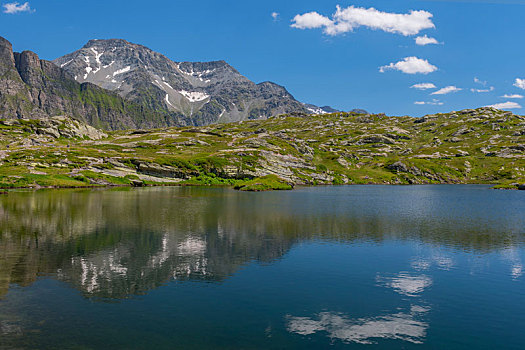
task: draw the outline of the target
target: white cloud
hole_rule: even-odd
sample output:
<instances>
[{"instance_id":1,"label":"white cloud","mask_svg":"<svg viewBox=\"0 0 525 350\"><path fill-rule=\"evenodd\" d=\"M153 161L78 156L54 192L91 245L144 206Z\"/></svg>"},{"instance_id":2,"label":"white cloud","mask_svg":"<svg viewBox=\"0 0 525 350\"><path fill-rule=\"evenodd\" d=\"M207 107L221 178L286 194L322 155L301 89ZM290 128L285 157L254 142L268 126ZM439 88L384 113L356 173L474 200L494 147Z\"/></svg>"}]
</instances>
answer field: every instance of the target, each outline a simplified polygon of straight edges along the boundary
<instances>
[{"instance_id":1,"label":"white cloud","mask_svg":"<svg viewBox=\"0 0 525 350\"><path fill-rule=\"evenodd\" d=\"M415 101L414 104L419 105L443 105L444 103L436 99L431 100L433 101Z\"/></svg>"},{"instance_id":2,"label":"white cloud","mask_svg":"<svg viewBox=\"0 0 525 350\"><path fill-rule=\"evenodd\" d=\"M401 61L384 66L380 67L379 70L382 73L388 70L397 70L407 74L418 74L416 73L427 74L435 71L439 68L429 63L427 60L421 59L413 56L411 57L406 57Z\"/></svg>"},{"instance_id":3,"label":"white cloud","mask_svg":"<svg viewBox=\"0 0 525 350\"><path fill-rule=\"evenodd\" d=\"M448 86L432 93L430 94L433 95L442 95L457 92L462 90L462 89L455 86Z\"/></svg>"},{"instance_id":4,"label":"white cloud","mask_svg":"<svg viewBox=\"0 0 525 350\"><path fill-rule=\"evenodd\" d=\"M422 36L419 36L415 38L415 41L417 45L423 46L431 44L439 44L439 43L436 39L432 37L429 37L426 35Z\"/></svg>"},{"instance_id":5,"label":"white cloud","mask_svg":"<svg viewBox=\"0 0 525 350\"><path fill-rule=\"evenodd\" d=\"M495 89L492 85L491 87L482 89L479 89L471 88L470 91L476 93L482 93L491 92L495 90ZM483 81L476 77L475 76L474 81L475 83L483 86L486 87L488 83L487 81Z\"/></svg>"},{"instance_id":6,"label":"white cloud","mask_svg":"<svg viewBox=\"0 0 525 350\"><path fill-rule=\"evenodd\" d=\"M476 77L475 76L474 81L475 83L485 86L487 85L487 81L483 81L481 80Z\"/></svg>"},{"instance_id":7,"label":"white cloud","mask_svg":"<svg viewBox=\"0 0 525 350\"><path fill-rule=\"evenodd\" d=\"M521 89L525 89L525 79L522 79L516 78L515 83L513 85Z\"/></svg>"},{"instance_id":8,"label":"white cloud","mask_svg":"<svg viewBox=\"0 0 525 350\"><path fill-rule=\"evenodd\" d=\"M492 105L486 106L488 107L492 107L498 109L519 109L523 107L516 102L508 101L507 102L494 104Z\"/></svg>"},{"instance_id":9,"label":"white cloud","mask_svg":"<svg viewBox=\"0 0 525 350\"><path fill-rule=\"evenodd\" d=\"M359 27L363 26L371 29L382 30L386 32L400 34L406 36L418 34L423 29L436 28L431 19L434 16L429 12L420 10L416 11L413 10L406 14L401 14L384 12L371 8L366 8L350 6L346 8L337 7L335 14L330 18L322 15L316 12L311 12L295 16L292 21L292 27L302 29L323 28L324 33L331 35L336 35L350 32Z\"/></svg>"},{"instance_id":10,"label":"white cloud","mask_svg":"<svg viewBox=\"0 0 525 350\"><path fill-rule=\"evenodd\" d=\"M8 3L1 5L5 8L3 12L7 14L14 14L22 12L32 12L35 10L32 10L29 4L29 2L25 2L24 4L19 4L18 2L14 2L12 3Z\"/></svg>"},{"instance_id":11,"label":"white cloud","mask_svg":"<svg viewBox=\"0 0 525 350\"><path fill-rule=\"evenodd\" d=\"M514 99L521 99L525 96L518 94L506 94L500 97L503 97L501 98Z\"/></svg>"},{"instance_id":12,"label":"white cloud","mask_svg":"<svg viewBox=\"0 0 525 350\"><path fill-rule=\"evenodd\" d=\"M321 15L316 12L309 12L311 13L306 13L302 15L296 15L293 20L294 23L291 26L295 28L304 29L311 29L315 28L328 27L334 23L328 18Z\"/></svg>"},{"instance_id":13,"label":"white cloud","mask_svg":"<svg viewBox=\"0 0 525 350\"><path fill-rule=\"evenodd\" d=\"M433 89L437 87L432 83L419 83L414 85L413 85L409 88L413 88L421 90Z\"/></svg>"},{"instance_id":14,"label":"white cloud","mask_svg":"<svg viewBox=\"0 0 525 350\"><path fill-rule=\"evenodd\" d=\"M483 93L490 92L494 91L495 89L492 85L490 88L486 89L478 89L470 88L471 92L479 93Z\"/></svg>"},{"instance_id":15,"label":"white cloud","mask_svg":"<svg viewBox=\"0 0 525 350\"><path fill-rule=\"evenodd\" d=\"M272 12L271 15L271 16L275 22L278 18L279 16L279 13L276 12Z\"/></svg>"}]
</instances>

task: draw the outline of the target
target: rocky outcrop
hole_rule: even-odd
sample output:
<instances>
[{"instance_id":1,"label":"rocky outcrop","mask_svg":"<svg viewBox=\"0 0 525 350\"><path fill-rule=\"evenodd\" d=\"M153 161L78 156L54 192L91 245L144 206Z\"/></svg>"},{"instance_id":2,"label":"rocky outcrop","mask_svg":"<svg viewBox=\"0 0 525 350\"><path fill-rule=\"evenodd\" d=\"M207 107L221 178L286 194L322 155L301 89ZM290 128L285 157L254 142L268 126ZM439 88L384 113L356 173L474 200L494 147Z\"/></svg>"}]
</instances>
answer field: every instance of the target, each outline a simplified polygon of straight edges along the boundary
<instances>
[{"instance_id":1,"label":"rocky outcrop","mask_svg":"<svg viewBox=\"0 0 525 350\"><path fill-rule=\"evenodd\" d=\"M98 140L107 137L107 134L91 126L79 121L63 116L57 116L55 117L38 119L36 120L24 120L22 125L17 119L5 120L0 120L0 125L9 126L20 125L24 127L24 130L28 131L33 134L52 137L52 138L57 139L61 137L69 139L75 139L73 138L92 140Z\"/></svg>"},{"instance_id":2,"label":"rocky outcrop","mask_svg":"<svg viewBox=\"0 0 525 350\"><path fill-rule=\"evenodd\" d=\"M268 151L259 151L260 159L255 171L246 171L245 173L254 177L260 177L270 175L275 175L291 183L303 184L307 183L299 177L297 175L294 171L307 172L312 176L318 174L310 174L316 170L310 163L300 158L289 155L283 155L279 153ZM319 180L328 183L331 181L327 176L320 174Z\"/></svg>"},{"instance_id":3,"label":"rocky outcrop","mask_svg":"<svg viewBox=\"0 0 525 350\"><path fill-rule=\"evenodd\" d=\"M176 167L164 165L137 160L133 160L132 163L137 167L137 172L143 174L163 178L189 179L192 176L198 175L198 172L192 172L185 169L180 169Z\"/></svg>"},{"instance_id":4,"label":"rocky outcrop","mask_svg":"<svg viewBox=\"0 0 525 350\"><path fill-rule=\"evenodd\" d=\"M408 172L408 167L402 162L398 161L394 163L386 166L387 169L392 170L396 172Z\"/></svg>"},{"instance_id":5,"label":"rocky outcrop","mask_svg":"<svg viewBox=\"0 0 525 350\"><path fill-rule=\"evenodd\" d=\"M396 142L392 139L384 135L368 135L363 137L356 143L359 144L371 144L378 143L389 144L393 144Z\"/></svg>"},{"instance_id":6,"label":"rocky outcrop","mask_svg":"<svg viewBox=\"0 0 525 350\"><path fill-rule=\"evenodd\" d=\"M97 140L108 137L107 134L91 126L79 121L62 116L58 116L41 120L38 128L37 129L37 134L41 130L52 135L56 138L60 137L69 138L76 138L93 140Z\"/></svg>"}]
</instances>

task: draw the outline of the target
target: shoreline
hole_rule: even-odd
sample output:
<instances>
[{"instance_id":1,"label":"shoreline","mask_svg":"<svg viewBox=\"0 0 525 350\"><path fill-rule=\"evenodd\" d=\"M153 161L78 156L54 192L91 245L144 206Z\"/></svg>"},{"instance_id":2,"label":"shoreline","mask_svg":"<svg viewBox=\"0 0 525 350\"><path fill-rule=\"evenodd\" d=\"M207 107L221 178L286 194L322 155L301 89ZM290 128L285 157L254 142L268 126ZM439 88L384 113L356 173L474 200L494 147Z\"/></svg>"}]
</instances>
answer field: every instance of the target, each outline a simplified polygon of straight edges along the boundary
<instances>
[{"instance_id":1,"label":"shoreline","mask_svg":"<svg viewBox=\"0 0 525 350\"><path fill-rule=\"evenodd\" d=\"M101 189L124 188L164 187L229 187L234 189L234 185L217 185L195 184L187 183L189 184L174 183L172 184L144 184L140 186L136 186L132 184L118 184L75 186L34 186L12 187L0 187L0 195L6 195L13 190L50 190L57 189L55 190L68 189ZM477 185L492 186L491 189L502 190L520 190L518 186L511 186L496 188L500 184L486 183L439 183L417 184L395 184L373 183L367 183L365 184L339 184L335 185L331 184L309 185L297 185L297 187L319 187L342 186L419 186L442 185ZM279 191L276 189L271 189L265 191ZM254 191L258 193L262 191Z\"/></svg>"}]
</instances>

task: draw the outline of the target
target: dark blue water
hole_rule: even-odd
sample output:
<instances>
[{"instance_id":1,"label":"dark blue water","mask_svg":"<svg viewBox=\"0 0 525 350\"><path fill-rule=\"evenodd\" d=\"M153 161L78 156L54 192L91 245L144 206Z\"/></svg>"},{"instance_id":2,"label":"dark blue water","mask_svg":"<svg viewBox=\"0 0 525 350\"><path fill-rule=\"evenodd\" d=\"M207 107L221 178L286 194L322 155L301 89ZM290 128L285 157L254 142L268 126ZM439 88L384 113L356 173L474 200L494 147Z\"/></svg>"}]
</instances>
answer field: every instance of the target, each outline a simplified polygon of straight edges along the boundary
<instances>
[{"instance_id":1,"label":"dark blue water","mask_svg":"<svg viewBox=\"0 0 525 350\"><path fill-rule=\"evenodd\" d=\"M360 186L301 188L288 192L244 193L222 188L157 188L114 190L62 190L11 193L0 198L0 349L338 349L343 348L524 349L525 337L525 193L520 191L497 191L485 186L453 186Z\"/></svg>"}]
</instances>

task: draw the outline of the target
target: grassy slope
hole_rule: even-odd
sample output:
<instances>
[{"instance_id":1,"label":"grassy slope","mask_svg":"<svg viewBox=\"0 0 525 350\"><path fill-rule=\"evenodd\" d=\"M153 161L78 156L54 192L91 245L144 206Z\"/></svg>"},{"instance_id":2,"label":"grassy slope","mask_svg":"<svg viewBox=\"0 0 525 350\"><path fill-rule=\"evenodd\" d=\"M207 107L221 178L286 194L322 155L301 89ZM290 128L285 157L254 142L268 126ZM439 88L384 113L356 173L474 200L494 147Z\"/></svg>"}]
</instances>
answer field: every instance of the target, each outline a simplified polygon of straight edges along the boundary
<instances>
[{"instance_id":1,"label":"grassy slope","mask_svg":"<svg viewBox=\"0 0 525 350\"><path fill-rule=\"evenodd\" d=\"M18 125L0 125L0 187L55 186L129 185L133 181L139 180L147 184L174 183L221 185L241 185L252 178L273 174L290 183L303 184L358 184L373 183L396 184L423 183L491 183L513 188L515 183L525 183L525 118L506 112L486 108L431 116L417 121L409 117L368 116L339 113L316 116L281 116L268 119L195 128L165 128L138 132L128 131L111 132L108 138L99 141L43 137L26 126L33 121L25 121ZM141 168L141 163L153 166L153 170Z\"/></svg>"}]
</instances>

